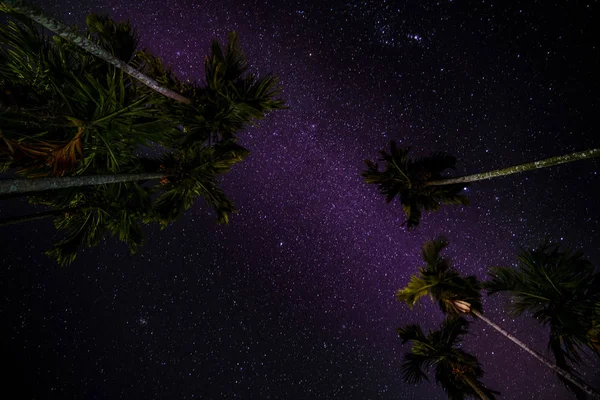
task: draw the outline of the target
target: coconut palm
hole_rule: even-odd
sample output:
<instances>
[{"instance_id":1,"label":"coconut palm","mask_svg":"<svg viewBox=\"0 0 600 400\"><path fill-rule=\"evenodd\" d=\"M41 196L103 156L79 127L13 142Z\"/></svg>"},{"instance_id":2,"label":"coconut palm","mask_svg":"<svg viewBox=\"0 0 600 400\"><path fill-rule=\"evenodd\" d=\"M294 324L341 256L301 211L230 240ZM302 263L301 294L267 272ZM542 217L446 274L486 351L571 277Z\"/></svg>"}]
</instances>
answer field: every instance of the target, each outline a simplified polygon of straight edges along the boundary
<instances>
[{"instance_id":1,"label":"coconut palm","mask_svg":"<svg viewBox=\"0 0 600 400\"><path fill-rule=\"evenodd\" d=\"M533 356L555 372L576 385L589 394L600 399L599 395L591 387L569 372L548 360L483 315L481 301L481 285L474 276L463 277L453 268L449 259L441 256L441 251L449 244L445 238L441 237L425 243L421 250L422 258L426 265L420 268L418 274L412 276L408 285L404 289L398 290L396 296L399 301L407 303L411 307L418 303L420 298L427 295L440 306L443 313L453 316L465 313L483 321Z\"/></svg>"},{"instance_id":2,"label":"coconut palm","mask_svg":"<svg viewBox=\"0 0 600 400\"><path fill-rule=\"evenodd\" d=\"M249 151L230 140L213 147L205 147L199 151L170 153L165 154L161 160L139 158L140 164L133 168L138 170L142 168L155 170L153 171L126 173L56 177L46 177L22 179L10 179L0 180L0 195L9 194L39 193L50 190L112 184L117 183L145 181L160 179L163 184L168 184L168 194L179 184L183 187L193 186L189 180L193 180L206 189L194 189L190 191L198 194L203 190L214 187L214 177L228 172L232 166L241 161L249 154ZM181 189L187 193L187 189Z\"/></svg>"},{"instance_id":3,"label":"coconut palm","mask_svg":"<svg viewBox=\"0 0 600 400\"><path fill-rule=\"evenodd\" d=\"M187 104L191 103L191 100L172 90L161 86L152 78L142 73L118 57L118 55L108 51L87 37L79 34L74 30L60 21L45 14L41 9L31 6L20 0L3 0L3 5L0 4L0 11L9 12L16 12L22 14L46 28L60 37L71 42L104 61L120 69L140 82L146 85L155 91L174 100Z\"/></svg>"},{"instance_id":4,"label":"coconut palm","mask_svg":"<svg viewBox=\"0 0 600 400\"><path fill-rule=\"evenodd\" d=\"M511 302L507 308L512 315L519 316L526 312L549 329L548 347L555 357L557 365L566 370L571 370L569 362L579 366L582 362L582 349L587 346L590 350L600 356L598 349L589 333L593 332L596 303L600 301L600 275L595 273L594 266L581 253L570 250L561 251L558 245L546 241L534 250L521 249L516 268L502 267L491 268L489 274L490 280L484 284L489 294L508 292ZM577 390L567 380L566 385L573 390Z\"/></svg>"},{"instance_id":5,"label":"coconut palm","mask_svg":"<svg viewBox=\"0 0 600 400\"><path fill-rule=\"evenodd\" d=\"M173 102L142 85L103 60L88 53L72 43L59 37L50 38L41 32L26 18L11 21L0 30L0 107L3 130L0 134L0 156L5 168L13 166L18 168L51 164L53 175L66 174L66 168L56 170L60 166L73 166L85 153L98 162L98 152L104 150L108 162L114 164L114 155L124 153L118 149L106 149L108 144L126 146L132 149L153 144L176 149L186 149L233 138L248 125L264 117L269 111L285 108L283 101L275 98L279 94L278 79L272 75L260 77L248 71L248 63L235 33L231 33L224 48L215 39L205 63L206 82L181 82L171 69L164 66L160 59L144 51L137 51L138 37L129 22L116 23L106 17L91 15L86 18L85 39L159 82L161 86L183 92L193 100L193 104ZM106 136L109 132L116 134L111 139Z\"/></svg>"},{"instance_id":6,"label":"coconut palm","mask_svg":"<svg viewBox=\"0 0 600 400\"><path fill-rule=\"evenodd\" d=\"M114 184L119 183L161 180L157 190L160 194L153 206L164 221L172 221L191 206L196 197L202 196L208 204L216 210L219 222L227 222L229 213L235 211L235 207L218 186L217 177L228 172L232 166L244 159L250 152L231 141L226 141L212 147L206 147L198 151L167 153L160 159L139 159L140 164L132 167L133 173L121 173L106 175L91 175L0 180L0 194L42 193L51 190ZM140 171L143 167L147 171Z\"/></svg>"},{"instance_id":7,"label":"coconut palm","mask_svg":"<svg viewBox=\"0 0 600 400\"><path fill-rule=\"evenodd\" d=\"M441 256L441 252L450 244L444 236L424 243L421 249L421 256L426 265L419 268L419 274L412 275L406 288L399 290L396 294L397 300L407 303L411 307L418 303L422 296L429 295L433 301L436 301L444 314L457 316L464 312L464 307L467 302L472 312L482 313L481 290L481 285L475 276L462 277L453 267L450 259Z\"/></svg>"},{"instance_id":8,"label":"coconut palm","mask_svg":"<svg viewBox=\"0 0 600 400\"><path fill-rule=\"evenodd\" d=\"M175 88L193 100L193 104L185 104L168 101L158 96L153 96L153 102L161 106L166 118L173 120L175 126L181 127L181 136L177 144L180 148L188 148L237 138L240 132L248 126L265 117L269 111L287 108L281 99L276 98L280 91L277 77L269 74L261 77L249 71L249 65L245 55L240 46L238 37L235 32L230 32L226 46L221 46L218 41L213 40L209 54L205 60L205 82L181 82L169 67L165 67L160 59L145 52L138 52L132 63L138 69L156 78L162 86Z\"/></svg>"},{"instance_id":9,"label":"coconut palm","mask_svg":"<svg viewBox=\"0 0 600 400\"><path fill-rule=\"evenodd\" d=\"M430 212L439 210L440 206L444 204L460 204L465 205L469 203L467 197L459 193L464 189L465 184L455 185L427 186L426 183L431 180L440 180L445 169L455 169L456 158L444 153L436 153L428 157L414 160L408 157L409 149L397 147L395 140L390 142L390 154L382 149L380 161L385 162L385 170L380 172L377 163L367 160L365 162L368 168L362 175L366 183L378 185L380 192L386 196L387 204L398 197L407 219L404 223L408 229L414 228L420 223L422 211Z\"/></svg>"},{"instance_id":10,"label":"coconut palm","mask_svg":"<svg viewBox=\"0 0 600 400\"><path fill-rule=\"evenodd\" d=\"M600 149L593 149L487 172L454 178L442 176L443 172L448 169L455 169L456 158L445 153L435 153L430 156L414 160L408 157L409 148L398 148L395 142L391 140L389 153L384 150L380 152L381 156L380 161L384 161L385 169L381 172L377 163L369 160L365 161L368 169L362 173L366 183L378 185L380 192L385 195L388 203L398 196L407 218L406 224L409 229L417 226L420 222L422 211L438 211L441 205L448 204L468 205L468 199L460 193L466 185L472 182L505 176L517 173L600 156Z\"/></svg>"},{"instance_id":11,"label":"coconut palm","mask_svg":"<svg viewBox=\"0 0 600 400\"><path fill-rule=\"evenodd\" d=\"M163 114L156 108L149 107L150 96L138 90L124 74L67 42L48 38L30 22L10 20L7 25L0 27L0 110L0 159L4 168L15 168L24 174L41 175L61 175L102 170L116 172L133 159L137 148L154 144L169 145L177 131L163 118ZM138 39L128 22L117 24L108 19L91 15L88 19L88 36L97 31L96 41L126 58L132 58Z\"/></svg>"},{"instance_id":12,"label":"coconut palm","mask_svg":"<svg viewBox=\"0 0 600 400\"><path fill-rule=\"evenodd\" d=\"M51 191L36 190L31 200L34 204L50 206L53 210L33 215L32 219L52 217L57 230L66 232L66 236L47 253L61 265L72 263L81 249L98 245L108 234L125 242L133 253L144 243L140 223L160 222L164 226L174 221L193 205L197 197L202 197L207 205L215 209L218 223L228 223L229 214L236 211L235 206L218 185L217 177L227 172L249 152L233 142L224 142L215 147L207 147L201 152L169 154L160 159L140 159L140 168L153 168L163 170L157 174L148 173L126 174L129 180L118 180L98 179L94 181L95 185L64 186ZM27 182L44 181L49 179L68 180L86 176L27 179ZM20 217L6 222L21 222L27 218ZM153 183L158 177L161 181Z\"/></svg>"},{"instance_id":13,"label":"coconut palm","mask_svg":"<svg viewBox=\"0 0 600 400\"><path fill-rule=\"evenodd\" d=\"M267 111L284 108L284 102L274 98L279 92L278 79L271 75L260 77L252 73L247 73L248 64L244 55L239 46L237 36L233 31L229 36L227 47L224 52L217 41L213 41L210 55L205 61L206 84L202 86L194 83L182 83L169 68L165 68L160 59L145 52L138 52L135 59L129 61L129 57L123 58L118 47L109 47L101 40L95 40L89 35L81 35L58 20L48 16L40 9L30 6L19 0L7 0L0 7L0 11L22 14L43 26L65 40L93 55L104 62L113 65L157 93L184 105L180 108L170 103L170 108L175 107L183 121L177 121L176 126L183 126L188 134L187 139L199 140L198 133L202 143L205 139L207 127L211 127L212 135L228 138L252 120L263 118ZM98 17L94 17L101 28L97 30L95 25L89 21L90 31L102 37L109 35L118 40L119 29L106 29L107 21L100 21ZM171 117L174 110L170 110Z\"/></svg>"},{"instance_id":14,"label":"coconut palm","mask_svg":"<svg viewBox=\"0 0 600 400\"><path fill-rule=\"evenodd\" d=\"M467 398L494 399L497 392L488 388L480 381L483 377L484 372L476 357L460 348L462 337L468 333L468 321L460 317L453 317L444 319L439 330L431 331L426 335L419 325L413 324L396 329L404 343L412 341L412 350L404 355L404 362L401 368L404 380L410 384L416 384L428 379L427 374L431 368L434 368L435 379L442 387L450 400L461 400Z\"/></svg>"}]
</instances>

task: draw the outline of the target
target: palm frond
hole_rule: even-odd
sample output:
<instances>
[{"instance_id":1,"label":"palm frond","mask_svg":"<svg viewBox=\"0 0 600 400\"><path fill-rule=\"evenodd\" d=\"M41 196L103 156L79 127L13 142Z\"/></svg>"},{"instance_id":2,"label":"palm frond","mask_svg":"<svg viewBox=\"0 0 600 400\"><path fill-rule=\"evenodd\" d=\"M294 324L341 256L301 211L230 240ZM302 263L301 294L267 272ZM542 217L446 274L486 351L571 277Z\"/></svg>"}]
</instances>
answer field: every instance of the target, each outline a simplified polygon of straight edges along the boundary
<instances>
[{"instance_id":1,"label":"palm frond","mask_svg":"<svg viewBox=\"0 0 600 400\"><path fill-rule=\"evenodd\" d=\"M412 308L419 300L422 297L429 294L430 289L439 283L436 277L428 277L429 279L424 278L422 276L412 275L408 284L405 288L397 291L396 295L396 299L401 302L404 302Z\"/></svg>"},{"instance_id":2,"label":"palm frond","mask_svg":"<svg viewBox=\"0 0 600 400\"><path fill-rule=\"evenodd\" d=\"M438 265L442 260L441 255L441 251L445 249L449 244L448 240L443 236L441 236L433 240L427 241L421 248L421 255L423 260L425 261L426 265L434 267Z\"/></svg>"},{"instance_id":3,"label":"palm frond","mask_svg":"<svg viewBox=\"0 0 600 400\"><path fill-rule=\"evenodd\" d=\"M75 260L77 255L82 249L96 246L107 236L114 236L118 240L126 243L133 253L143 244L143 235L139 222L146 217L151 205L150 191L134 183L121 183L119 184L67 189L57 191L51 194L46 193L35 199L38 203L57 209L69 208L76 211L70 212L58 217L54 220L57 230L65 232L66 237L57 243L47 254L63 266L70 264Z\"/></svg>"},{"instance_id":4,"label":"palm frond","mask_svg":"<svg viewBox=\"0 0 600 400\"><path fill-rule=\"evenodd\" d=\"M134 55L140 42L135 30L128 21L118 23L114 21L107 16L102 16L91 14L86 17L86 24L90 32L98 36L99 42L105 49L109 50L119 59L128 63Z\"/></svg>"},{"instance_id":5,"label":"palm frond","mask_svg":"<svg viewBox=\"0 0 600 400\"><path fill-rule=\"evenodd\" d=\"M420 326L416 324L410 324L396 329L398 334L401 338L403 344L409 341L415 341L426 342L427 338Z\"/></svg>"},{"instance_id":6,"label":"palm frond","mask_svg":"<svg viewBox=\"0 0 600 400\"><path fill-rule=\"evenodd\" d=\"M401 370L403 379L409 384L416 384L420 383L424 380L427 381L429 380L425 372L423 371L424 365L427 361L427 357L420 356L413 353L409 353L404 356L404 361L401 366Z\"/></svg>"}]
</instances>

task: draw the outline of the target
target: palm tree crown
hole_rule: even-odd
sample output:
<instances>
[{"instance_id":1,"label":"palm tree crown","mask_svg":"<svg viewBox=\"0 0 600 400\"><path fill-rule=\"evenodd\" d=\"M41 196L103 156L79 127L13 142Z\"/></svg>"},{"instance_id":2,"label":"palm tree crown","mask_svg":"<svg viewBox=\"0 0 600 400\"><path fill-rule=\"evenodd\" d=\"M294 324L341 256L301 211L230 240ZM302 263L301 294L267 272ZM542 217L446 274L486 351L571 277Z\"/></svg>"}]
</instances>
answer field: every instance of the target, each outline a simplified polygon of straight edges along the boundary
<instances>
[{"instance_id":1,"label":"palm tree crown","mask_svg":"<svg viewBox=\"0 0 600 400\"><path fill-rule=\"evenodd\" d=\"M13 18L0 28L0 171L12 169L25 179L2 180L0 190L13 195L29 195L33 201L50 207L53 211L6 221L13 222L53 216L57 229L66 232L66 237L48 253L62 265L72 262L80 249L96 245L109 233L128 244L134 252L143 242L139 222L160 222L163 227L177 219L200 197L217 213L217 222L226 223L236 208L220 187L219 177L247 156L248 151L235 143L240 131L273 110L285 108L283 101L277 98L280 86L274 75L259 76L251 71L236 34L231 32L224 47L214 40L205 62L206 80L201 82L182 81L159 58L138 49L138 37L129 22L116 23L107 17L91 15L86 18L87 29L80 33L35 11L44 21L69 32L50 37L25 17L0 2L0 11L8 13ZM161 86L141 84L137 76L123 73L123 63ZM165 94L163 89L186 97L184 102ZM90 44L101 52L88 48ZM152 154L151 159L140 154Z\"/></svg>"},{"instance_id":2,"label":"palm tree crown","mask_svg":"<svg viewBox=\"0 0 600 400\"><path fill-rule=\"evenodd\" d=\"M405 223L408 229L415 227L419 224L422 211L437 211L442 204L468 204L468 199L459 193L471 182L491 179L537 169L596 157L600 157L600 149L591 149L499 169L460 177L443 177L442 173L447 169L455 169L456 160L454 157L445 153L435 153L428 157L415 160L408 158L409 148L397 148L395 141L390 142L390 153L381 150L382 159L385 164L385 169L379 172L378 163L366 160L368 170L362 173L366 183L378 185L381 193L385 195L388 203L398 195L402 207L408 218Z\"/></svg>"},{"instance_id":3,"label":"palm tree crown","mask_svg":"<svg viewBox=\"0 0 600 400\"><path fill-rule=\"evenodd\" d=\"M366 183L378 185L380 192L386 196L387 203L398 197L407 218L406 224L408 229L416 227L420 222L422 211L438 211L441 204L458 204L465 205L469 203L466 196L459 194L467 186L463 184L436 186L427 186L426 182L442 179L442 173L448 169L455 169L456 161L455 157L441 152L432 154L431 156L418 159L408 158L409 148L397 147L396 142L391 140L389 153L384 150L380 152L381 156L380 161L384 161L384 171L379 171L379 164L368 160L364 160L368 168L362 175Z\"/></svg>"},{"instance_id":4,"label":"palm tree crown","mask_svg":"<svg viewBox=\"0 0 600 400\"><path fill-rule=\"evenodd\" d=\"M582 348L586 346L599 357L600 353L594 339L595 308L600 300L600 278L593 266L581 253L570 250L561 251L558 245L546 241L536 249L530 250L521 249L516 268L502 267L491 268L489 274L490 280L484 284L489 294L508 292L511 299L508 309L514 316L519 316L526 312L530 314L540 323L549 327L549 336L548 347L554 355L558 366L570 371L569 363L582 364ZM579 390L566 382L571 390Z\"/></svg>"},{"instance_id":5,"label":"palm tree crown","mask_svg":"<svg viewBox=\"0 0 600 400\"><path fill-rule=\"evenodd\" d=\"M464 318L445 318L439 330L431 331L426 335L419 325L413 324L396 329L404 343L411 341L412 345L411 351L405 354L401 369L405 380L410 384L415 384L427 379L427 371L431 368L435 368L435 381L440 384L451 400L459 400L467 398L481 398L494 399L496 394L500 394L488 388L480 381L483 377L484 372L476 357L459 348L463 336L467 333L468 323Z\"/></svg>"},{"instance_id":6,"label":"palm tree crown","mask_svg":"<svg viewBox=\"0 0 600 400\"><path fill-rule=\"evenodd\" d=\"M158 107L150 107L151 97L126 75L99 59L80 50L75 46L59 38L50 38L37 29L30 21L20 18L0 27L0 121L2 128L0 135L0 169L15 168L20 172L34 176L50 175L59 176L95 172L120 172L123 165L134 159L138 146L169 145L177 131L165 118ZM108 18L91 15L87 17L88 30L85 34L93 41L126 59L133 58L138 38L129 23L115 23Z\"/></svg>"},{"instance_id":7,"label":"palm tree crown","mask_svg":"<svg viewBox=\"0 0 600 400\"><path fill-rule=\"evenodd\" d=\"M396 295L398 300L406 303L411 307L418 302L422 296L429 294L432 300L437 302L441 310L446 314L453 316L466 313L486 323L558 374L563 382L569 381L568 387L577 392L583 391L596 398L600 398L595 389L584 382L577 375L572 373L566 368L559 364L559 360L554 364L486 317L482 312L481 293L482 284L473 276L463 277L452 267L449 260L440 256L440 253L449 243L442 237L425 243L422 249L422 256L426 266L419 268L419 275L413 275L407 287L398 291ZM595 335L593 330L586 332L587 337Z\"/></svg>"},{"instance_id":8,"label":"palm tree crown","mask_svg":"<svg viewBox=\"0 0 600 400\"><path fill-rule=\"evenodd\" d=\"M425 266L419 268L419 273L411 276L410 281L406 288L397 291L396 297L399 301L407 303L411 307L418 302L421 297L429 294L432 301L436 301L443 312L450 315L457 315L465 311L463 307L466 303L471 310L482 312L481 295L481 285L474 276L463 277L453 268L450 259L441 256L441 251L449 245L445 237L440 237L424 244L421 249L421 253Z\"/></svg>"}]
</instances>

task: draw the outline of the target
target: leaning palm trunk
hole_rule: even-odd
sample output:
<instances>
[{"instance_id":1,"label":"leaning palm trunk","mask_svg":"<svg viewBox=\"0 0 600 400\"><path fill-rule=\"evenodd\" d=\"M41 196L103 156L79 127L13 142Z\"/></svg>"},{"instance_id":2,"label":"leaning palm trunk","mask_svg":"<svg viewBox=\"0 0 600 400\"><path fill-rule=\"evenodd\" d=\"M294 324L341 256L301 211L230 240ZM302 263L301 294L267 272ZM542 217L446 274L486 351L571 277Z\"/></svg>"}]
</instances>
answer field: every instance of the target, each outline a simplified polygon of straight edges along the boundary
<instances>
[{"instance_id":1,"label":"leaning palm trunk","mask_svg":"<svg viewBox=\"0 0 600 400\"><path fill-rule=\"evenodd\" d=\"M63 38L71 42L92 54L121 69L126 73L149 87L159 93L174 100L187 104L191 103L191 100L174 91L161 86L153 79L142 73L95 44L86 38L75 33L65 24L58 20L47 15L41 10L26 4L21 0L1 0L13 10L24 15Z\"/></svg>"},{"instance_id":2,"label":"leaning palm trunk","mask_svg":"<svg viewBox=\"0 0 600 400\"><path fill-rule=\"evenodd\" d=\"M55 210L47 211L21 216L14 217L0 218L0 226L5 226L15 224L23 223L51 217L55 217L77 210L75 209L63 209L59 210Z\"/></svg>"},{"instance_id":3,"label":"leaning palm trunk","mask_svg":"<svg viewBox=\"0 0 600 400\"><path fill-rule=\"evenodd\" d=\"M477 393L481 400L489 400L489 399L477 385L476 383L472 381L468 376L463 375L462 378L473 390Z\"/></svg>"},{"instance_id":4,"label":"leaning palm trunk","mask_svg":"<svg viewBox=\"0 0 600 400\"><path fill-rule=\"evenodd\" d=\"M554 371L563 377L579 387L592 397L595 399L600 399L600 395L590 386L583 382L567 371L559 367L535 351L529 348L526 344L522 342L493 322L475 310L471 309L470 312L509 339Z\"/></svg>"},{"instance_id":5,"label":"leaning palm trunk","mask_svg":"<svg viewBox=\"0 0 600 400\"><path fill-rule=\"evenodd\" d=\"M426 182L423 186L434 186L458 184L490 179L542 168L548 167L565 163L597 157L600 157L600 148L593 149L550 158L492 171L482 173L459 177Z\"/></svg>"},{"instance_id":6,"label":"leaning palm trunk","mask_svg":"<svg viewBox=\"0 0 600 400\"><path fill-rule=\"evenodd\" d=\"M74 187L89 186L116 183L128 182L158 179L171 176L170 174L160 173L141 173L137 174L124 174L102 175L77 176L71 177L50 177L26 179L20 179L0 180L0 195L5 194L16 194L34 192L38 192L55 189L60 189Z\"/></svg>"}]
</instances>

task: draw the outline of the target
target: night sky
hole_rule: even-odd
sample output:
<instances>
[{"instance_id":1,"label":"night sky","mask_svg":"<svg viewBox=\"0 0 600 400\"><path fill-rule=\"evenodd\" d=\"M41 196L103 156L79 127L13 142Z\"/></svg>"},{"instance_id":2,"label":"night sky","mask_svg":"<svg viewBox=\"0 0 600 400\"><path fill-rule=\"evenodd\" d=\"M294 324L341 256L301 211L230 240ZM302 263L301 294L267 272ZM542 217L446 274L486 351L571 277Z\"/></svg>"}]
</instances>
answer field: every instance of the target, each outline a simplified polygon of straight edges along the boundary
<instances>
[{"instance_id":1,"label":"night sky","mask_svg":"<svg viewBox=\"0 0 600 400\"><path fill-rule=\"evenodd\" d=\"M426 297L420 310L411 311L393 297L420 265L419 247L427 240L444 233L451 243L447 251L461 272L484 278L489 266L514 264L519 246L534 247L546 237L583 250L596 266L600 261L600 161L590 160L476 184L466 190L473 204L425 215L419 229L407 233L400 225L406 219L397 203L386 205L375 186L362 183L363 159L375 159L391 138L412 148L415 156L446 150L457 157L459 176L600 146L598 129L600 50L592 29L598 22L599 2L392 1L271 1L61 0L35 2L67 23L82 25L88 12L107 14L118 20L130 18L141 36L141 45L171 64L180 75L201 80L204 61L212 36L224 40L228 31L237 30L254 71L279 74L289 110L279 111L239 136L252 155L223 179L224 187L239 209L227 226L216 225L214 214L199 202L177 223L165 229L147 227L147 245L137 255L130 255L125 245L108 238L103 245L83 251L72 266L59 268L42 254L59 238L48 220L1 228L0 267L2 362L11 372L3 377L3 391L13 390L16 399L444 399L443 390L433 384L409 385L402 381L399 368L408 345L402 346L394 328L417 321L428 329L437 327L443 316ZM479 358L486 372L484 382L507 399L574 399L539 362L481 322L474 322L463 346ZM490 318L542 353L546 353L547 332L528 316L514 319L503 312L504 298L485 298L484 309ZM587 382L600 387L600 367L596 358L581 370ZM29 212L26 203L2 202L0 216Z\"/></svg>"}]
</instances>

